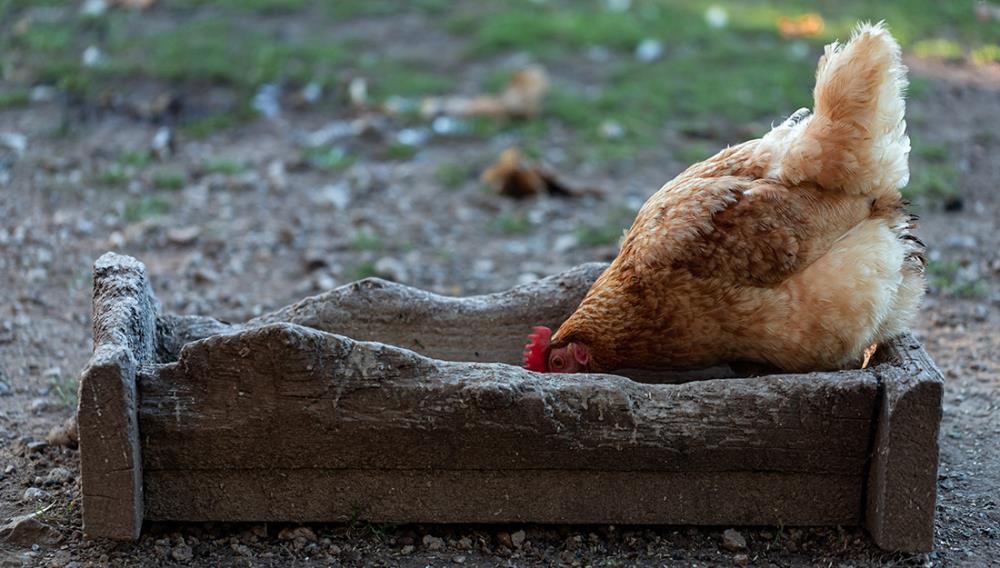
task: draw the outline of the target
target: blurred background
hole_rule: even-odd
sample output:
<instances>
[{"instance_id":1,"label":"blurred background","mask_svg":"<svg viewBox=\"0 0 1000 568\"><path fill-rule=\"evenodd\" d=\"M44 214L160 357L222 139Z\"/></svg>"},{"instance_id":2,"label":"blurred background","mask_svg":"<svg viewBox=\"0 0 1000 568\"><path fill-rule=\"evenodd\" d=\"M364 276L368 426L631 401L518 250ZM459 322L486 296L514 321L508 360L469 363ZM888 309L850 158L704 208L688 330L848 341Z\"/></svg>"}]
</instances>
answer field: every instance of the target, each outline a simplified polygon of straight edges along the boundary
<instances>
[{"instance_id":1,"label":"blurred background","mask_svg":"<svg viewBox=\"0 0 1000 568\"><path fill-rule=\"evenodd\" d=\"M0 289L0 396L0 416L14 432L43 433L75 405L75 376L89 355L90 275L92 261L109 248L143 259L166 310L239 321L359 278L378 276L443 293L463 295L499 291L588 261L613 259L619 238L645 199L686 166L727 146L758 136L810 101L815 65L825 43L847 37L858 20L885 20L903 46L910 74L908 121L913 146L910 183L904 192L923 219L919 235L930 245L930 294L917 332L952 381L946 408L942 538L985 543L991 538L969 512L986 506L970 479L1000 484L1000 463L983 448L1000 446L995 390L1000 348L1000 251L998 194L1000 135L1000 4L968 1L841 1L517 0L508 2L241 0L0 0Z\"/></svg>"}]
</instances>

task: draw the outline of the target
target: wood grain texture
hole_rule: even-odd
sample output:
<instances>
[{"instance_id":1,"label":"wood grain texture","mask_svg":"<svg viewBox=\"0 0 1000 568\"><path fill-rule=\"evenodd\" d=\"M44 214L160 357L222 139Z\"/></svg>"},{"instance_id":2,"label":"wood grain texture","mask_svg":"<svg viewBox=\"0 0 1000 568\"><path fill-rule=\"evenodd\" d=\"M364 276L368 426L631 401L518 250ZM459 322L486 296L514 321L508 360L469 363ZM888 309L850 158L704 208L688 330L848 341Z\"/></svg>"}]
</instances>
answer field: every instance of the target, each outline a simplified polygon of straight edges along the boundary
<instances>
[{"instance_id":1,"label":"wood grain texture","mask_svg":"<svg viewBox=\"0 0 1000 568\"><path fill-rule=\"evenodd\" d=\"M943 378L932 360L912 336L905 335L880 348L880 360L884 362L875 368L881 387L872 460L868 481L866 511L866 526L879 547L892 550L927 551L933 550L938 461L939 457L938 434L942 410Z\"/></svg>"},{"instance_id":2,"label":"wood grain texture","mask_svg":"<svg viewBox=\"0 0 1000 568\"><path fill-rule=\"evenodd\" d=\"M334 469L550 469L630 471L769 471L864 475L877 383L873 374L863 372L706 381L674 385L649 385L610 375L545 375L502 364L445 363L382 344L366 343L292 324L274 324L188 344L178 362L141 377L140 427L147 442L143 452L145 469L251 469L272 467Z\"/></svg>"},{"instance_id":3,"label":"wood grain texture","mask_svg":"<svg viewBox=\"0 0 1000 568\"><path fill-rule=\"evenodd\" d=\"M231 521L347 522L357 518L373 522L484 523L515 522L586 524L624 523L635 524L774 525L853 525L861 521L862 484L853 476L751 472L690 473L550 470L324 470L275 468L263 470L147 471L147 515L150 520Z\"/></svg>"},{"instance_id":4,"label":"wood grain texture","mask_svg":"<svg viewBox=\"0 0 1000 568\"><path fill-rule=\"evenodd\" d=\"M345 285L252 320L243 325L226 324L209 318L185 316L162 316L167 338L165 360L174 360L185 343L220 333L228 333L278 322L293 323L365 341L375 341L412 350L432 358L451 361L500 362L520 365L522 349L532 325L557 326L575 309L593 282L607 265L602 263L592 263L579 266L566 272L496 294L459 298L438 295L415 288L375 278L371 278Z\"/></svg>"},{"instance_id":5,"label":"wood grain texture","mask_svg":"<svg viewBox=\"0 0 1000 568\"><path fill-rule=\"evenodd\" d=\"M383 344L360 342L293 324L272 324L188 344L176 363L145 369L140 378L147 516L163 520L344 520L361 509L368 520L402 522L598 522L736 524L853 524L861 521L866 461L878 381L869 372L706 381L674 385L641 384L611 375L540 375L507 365L441 362Z\"/></svg>"},{"instance_id":6,"label":"wood grain texture","mask_svg":"<svg viewBox=\"0 0 1000 568\"><path fill-rule=\"evenodd\" d=\"M143 518L143 494L136 393L136 372L141 365L152 363L154 350L156 303L146 278L144 265L129 257L108 253L98 259L94 267L94 315L93 319L94 353L82 375L79 390L78 424L80 439L83 519L84 531L88 536L128 540L138 538Z\"/></svg>"}]
</instances>

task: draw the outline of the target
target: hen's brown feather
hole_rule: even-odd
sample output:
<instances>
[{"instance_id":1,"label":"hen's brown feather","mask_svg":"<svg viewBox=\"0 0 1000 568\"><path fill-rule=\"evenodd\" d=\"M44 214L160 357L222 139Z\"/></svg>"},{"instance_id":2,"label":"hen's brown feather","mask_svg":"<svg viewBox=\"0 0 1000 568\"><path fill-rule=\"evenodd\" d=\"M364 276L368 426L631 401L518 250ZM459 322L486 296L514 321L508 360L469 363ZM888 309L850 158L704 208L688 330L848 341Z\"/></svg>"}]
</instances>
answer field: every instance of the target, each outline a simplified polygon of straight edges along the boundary
<instances>
[{"instance_id":1,"label":"hen's brown feather","mask_svg":"<svg viewBox=\"0 0 1000 568\"><path fill-rule=\"evenodd\" d=\"M577 310L555 333L553 345L574 341L588 345L594 370L603 371L623 367L697 368L728 361L763 361L788 370L827 368L844 364L877 339L900 332L920 300L920 248L909 233L911 219L904 212L897 186L905 176L906 131L894 123L903 120L898 48L882 27L866 27L846 46L833 48L821 63L817 86L817 118L798 113L768 136L728 149L686 170L647 200L625 238L619 256L595 283ZM795 144L828 150L828 154L810 155ZM859 131L881 136L858 142ZM855 69L863 75L856 81L850 71ZM817 163L803 164L804 155ZM900 152L904 171L899 175Z\"/></svg>"}]
</instances>

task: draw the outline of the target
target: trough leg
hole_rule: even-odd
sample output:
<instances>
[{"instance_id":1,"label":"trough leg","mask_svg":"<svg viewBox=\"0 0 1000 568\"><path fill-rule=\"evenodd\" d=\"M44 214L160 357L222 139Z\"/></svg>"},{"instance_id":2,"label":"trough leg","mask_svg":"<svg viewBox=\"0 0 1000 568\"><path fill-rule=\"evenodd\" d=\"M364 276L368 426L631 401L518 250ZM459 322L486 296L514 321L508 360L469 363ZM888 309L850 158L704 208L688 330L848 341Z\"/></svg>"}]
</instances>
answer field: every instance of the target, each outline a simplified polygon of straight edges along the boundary
<instances>
[{"instance_id":1,"label":"trough leg","mask_svg":"<svg viewBox=\"0 0 1000 568\"><path fill-rule=\"evenodd\" d=\"M938 460L938 430L941 417L942 379L937 369L917 343L910 336L896 341L894 347L902 360L902 366L880 366L878 372L881 380L883 393L876 415L877 423L868 483L865 524L877 545L886 550L920 552L932 551L934 540L934 522Z\"/></svg>"},{"instance_id":2,"label":"trough leg","mask_svg":"<svg viewBox=\"0 0 1000 568\"><path fill-rule=\"evenodd\" d=\"M136 364L128 350L111 348L98 351L83 375L80 388L78 423L80 437L84 532L91 537L101 537L122 540L138 539L143 519L143 499L141 459L138 432L135 379L136 375Z\"/></svg>"},{"instance_id":3,"label":"trough leg","mask_svg":"<svg viewBox=\"0 0 1000 568\"><path fill-rule=\"evenodd\" d=\"M80 441L83 519L84 531L87 536L127 540L138 539L144 515L143 506L142 468L137 415L136 375L141 365L153 362L156 313L156 301L149 286L143 264L130 257L108 253L95 262L93 315L94 353L82 375L79 393L78 421Z\"/></svg>"}]
</instances>

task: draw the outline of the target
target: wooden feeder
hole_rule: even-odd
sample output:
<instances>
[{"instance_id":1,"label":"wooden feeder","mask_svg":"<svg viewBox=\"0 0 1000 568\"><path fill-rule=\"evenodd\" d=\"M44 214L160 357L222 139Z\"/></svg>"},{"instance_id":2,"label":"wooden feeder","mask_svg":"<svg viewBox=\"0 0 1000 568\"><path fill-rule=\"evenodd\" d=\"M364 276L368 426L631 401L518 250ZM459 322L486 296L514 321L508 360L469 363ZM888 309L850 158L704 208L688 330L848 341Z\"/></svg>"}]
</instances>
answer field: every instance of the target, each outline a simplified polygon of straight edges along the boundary
<instances>
[{"instance_id":1,"label":"wooden feeder","mask_svg":"<svg viewBox=\"0 0 1000 568\"><path fill-rule=\"evenodd\" d=\"M525 335L532 325L557 325L572 312L604 265L591 264L498 294L453 299L373 278L353 283L242 324L227 324L210 318L161 314L140 261L109 252L96 261L94 281L94 354L81 378L79 415L84 531L91 537L137 539L144 520L340 522L359 517L373 522L760 525L864 525L882 549L912 551L932 549L943 378L916 340L907 335L879 348L870 368L826 373L792 374L654 384L603 374L550 375L518 368Z\"/></svg>"}]
</instances>

